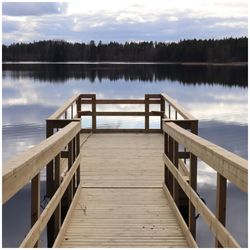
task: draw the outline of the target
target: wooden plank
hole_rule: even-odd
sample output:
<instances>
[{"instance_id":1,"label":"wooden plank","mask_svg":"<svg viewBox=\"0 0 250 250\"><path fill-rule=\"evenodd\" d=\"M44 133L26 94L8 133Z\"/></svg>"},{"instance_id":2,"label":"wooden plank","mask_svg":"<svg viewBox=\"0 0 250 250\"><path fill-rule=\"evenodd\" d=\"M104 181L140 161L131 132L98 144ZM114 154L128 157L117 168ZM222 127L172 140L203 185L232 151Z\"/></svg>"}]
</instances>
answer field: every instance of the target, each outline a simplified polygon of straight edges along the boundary
<instances>
[{"instance_id":1,"label":"wooden plank","mask_svg":"<svg viewBox=\"0 0 250 250\"><path fill-rule=\"evenodd\" d=\"M194 116L193 116L189 113L178 103L172 98L166 94L164 93L161 94L161 95L165 100L168 103L172 106L173 106L173 107L184 119L188 119L195 120ZM170 114L169 117L170 119Z\"/></svg>"},{"instance_id":2,"label":"wooden plank","mask_svg":"<svg viewBox=\"0 0 250 250\"><path fill-rule=\"evenodd\" d=\"M38 219L40 215L40 173L38 173L31 181L31 227L35 224ZM39 247L39 240L35 243L34 247Z\"/></svg>"},{"instance_id":3,"label":"wooden plank","mask_svg":"<svg viewBox=\"0 0 250 250\"><path fill-rule=\"evenodd\" d=\"M116 133L120 134L118 133L145 133L145 129L114 129L110 128L112 129L97 129L96 128L95 133L99 133L103 134L108 133L112 134ZM161 129L150 129L149 128L148 133L162 133ZM81 133L90 133L93 131L90 129L81 129Z\"/></svg>"},{"instance_id":4,"label":"wooden plank","mask_svg":"<svg viewBox=\"0 0 250 250\"><path fill-rule=\"evenodd\" d=\"M183 177L179 172L171 161L167 158L165 154L163 156L163 160L167 167L174 177L174 178L178 180L178 182L182 189L191 201L197 210L203 218L205 222L209 227L212 232L224 247L240 247L240 246L234 238L228 231L219 221L214 215L211 211L204 203L197 194L189 185Z\"/></svg>"},{"instance_id":5,"label":"wooden plank","mask_svg":"<svg viewBox=\"0 0 250 250\"><path fill-rule=\"evenodd\" d=\"M173 123L164 123L164 131L174 138L177 141L181 144L200 159L205 162L211 167L233 183L240 189L246 193L248 189L248 161L228 151L227 150L194 134L185 130Z\"/></svg>"},{"instance_id":6,"label":"wooden plank","mask_svg":"<svg viewBox=\"0 0 250 250\"><path fill-rule=\"evenodd\" d=\"M143 99L96 99L96 104L104 105L105 104L145 104L145 100ZM149 100L149 103L152 104L161 104L161 101L159 100ZM81 103L84 104L91 104L94 102L91 100L82 100Z\"/></svg>"},{"instance_id":7,"label":"wooden plank","mask_svg":"<svg viewBox=\"0 0 250 250\"><path fill-rule=\"evenodd\" d=\"M156 189L108 189L104 188L100 189L89 189L83 188L81 192L76 206L72 214L71 219L61 243L56 246L61 247L100 247L104 246L108 247L130 247L139 246L144 247L148 246L155 247L159 246L166 247L178 246L179 247L188 247L188 243L168 202L166 199L162 188Z\"/></svg>"},{"instance_id":8,"label":"wooden plank","mask_svg":"<svg viewBox=\"0 0 250 250\"><path fill-rule=\"evenodd\" d=\"M198 247L197 244L189 230L189 229L186 224L186 223L183 218L180 212L167 187L165 186L167 185L163 185L163 189L169 203L173 211L174 212L180 226L186 238L189 245L189 247L193 248L197 248Z\"/></svg>"},{"instance_id":9,"label":"wooden plank","mask_svg":"<svg viewBox=\"0 0 250 250\"><path fill-rule=\"evenodd\" d=\"M187 176L189 180L189 169L188 171L186 164L182 161L184 160L179 159L179 168L180 172L184 175L182 176Z\"/></svg>"},{"instance_id":10,"label":"wooden plank","mask_svg":"<svg viewBox=\"0 0 250 250\"><path fill-rule=\"evenodd\" d=\"M148 116L161 116L161 112L159 111L150 111L152 112L146 111L145 112L139 111L115 111L117 112L111 111L100 111L96 112L86 111L82 111L78 113L82 116Z\"/></svg>"},{"instance_id":11,"label":"wooden plank","mask_svg":"<svg viewBox=\"0 0 250 250\"><path fill-rule=\"evenodd\" d=\"M69 119L65 120L61 119L62 120L56 119L48 119L46 120L46 124L50 126L52 128L63 128L69 124L70 123L74 121L76 122L80 122L82 120L79 118L75 118L73 119ZM53 133L51 134L50 135L45 138L47 138L53 134Z\"/></svg>"},{"instance_id":12,"label":"wooden plank","mask_svg":"<svg viewBox=\"0 0 250 250\"><path fill-rule=\"evenodd\" d=\"M80 156L78 156L76 160L65 177L59 188L57 190L54 195L45 208L39 218L36 222L23 241L20 246L21 247L33 247L35 243L46 226L46 225L53 213L57 207L72 178L76 171L76 170L80 163Z\"/></svg>"},{"instance_id":13,"label":"wooden plank","mask_svg":"<svg viewBox=\"0 0 250 250\"><path fill-rule=\"evenodd\" d=\"M63 237L70 222L72 215L73 210L74 210L76 205L78 201L81 190L81 185L78 185L78 187L75 194L71 204L61 227L59 234L58 234L56 239L53 245L53 248L57 248L60 247L61 242L63 239Z\"/></svg>"},{"instance_id":14,"label":"wooden plank","mask_svg":"<svg viewBox=\"0 0 250 250\"><path fill-rule=\"evenodd\" d=\"M217 174L217 180L216 199L216 216L221 223L225 226L226 222L226 205L227 187L227 180L223 176L218 173ZM215 247L222 247L222 246L218 240L216 238L215 243Z\"/></svg>"},{"instance_id":15,"label":"wooden plank","mask_svg":"<svg viewBox=\"0 0 250 250\"><path fill-rule=\"evenodd\" d=\"M27 151L13 158L6 163L3 167L2 185L3 189L3 193L2 202L4 203L8 200L26 184L43 169L45 165L51 161L58 153L62 151L67 143L74 138L76 134L80 131L80 122L72 122L64 128L50 137L40 143Z\"/></svg>"},{"instance_id":16,"label":"wooden plank","mask_svg":"<svg viewBox=\"0 0 250 250\"><path fill-rule=\"evenodd\" d=\"M73 103L78 99L80 95L78 94L77 94L73 96L68 100L55 112L47 119L58 119L72 104Z\"/></svg>"},{"instance_id":17,"label":"wooden plank","mask_svg":"<svg viewBox=\"0 0 250 250\"><path fill-rule=\"evenodd\" d=\"M89 98L93 99L96 95L97 94L80 94L80 98Z\"/></svg>"}]
</instances>

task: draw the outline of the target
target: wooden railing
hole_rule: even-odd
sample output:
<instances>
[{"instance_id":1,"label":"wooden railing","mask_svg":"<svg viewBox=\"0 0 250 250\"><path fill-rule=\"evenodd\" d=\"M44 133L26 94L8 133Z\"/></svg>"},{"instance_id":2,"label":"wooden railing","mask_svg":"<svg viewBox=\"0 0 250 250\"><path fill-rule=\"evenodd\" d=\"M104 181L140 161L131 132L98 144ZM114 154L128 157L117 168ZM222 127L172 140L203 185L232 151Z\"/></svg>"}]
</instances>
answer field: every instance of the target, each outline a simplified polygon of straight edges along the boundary
<instances>
[{"instance_id":1,"label":"wooden railing","mask_svg":"<svg viewBox=\"0 0 250 250\"><path fill-rule=\"evenodd\" d=\"M82 132L107 133L115 133L120 132L124 133L128 132L132 133L134 132L141 133L139 132L148 133L158 133L162 131L161 129L154 129L150 128L149 118L152 116L158 116L159 118L163 118L165 109L162 105L162 96L159 94L149 94L145 95L145 99L96 99L96 94L81 94L77 112L78 112L78 118L85 116L92 116L92 124L90 129L82 129ZM141 116L145 116L145 124L144 129L132 128L134 129L109 128L103 129L97 127L97 116L134 116L132 117ZM97 111L97 105L117 105L119 104L144 105L144 111ZM156 104L160 105L160 111L150 111L150 104ZM91 111L84 111L80 108L87 104L92 106Z\"/></svg>"},{"instance_id":2,"label":"wooden railing","mask_svg":"<svg viewBox=\"0 0 250 250\"><path fill-rule=\"evenodd\" d=\"M46 140L19 156L6 163L3 168L3 204L7 201L31 180L31 229L22 243L21 247L30 247L37 246L42 231L47 225L47 232L48 246L51 247L60 241L60 237L65 229L61 222L67 220L68 212L73 206L79 193L80 175L80 132L107 133L127 132L156 133L164 133L164 153L163 157L165 173L164 189L188 240L191 245L195 245L196 229L196 210L202 215L216 237L216 246L238 247L239 245L225 228L226 184L228 179L243 191L247 192L247 161L197 136L198 132L198 120L186 111L174 100L165 94L147 94L144 99L96 99L96 94L77 94L71 98L51 116L46 120ZM197 194L197 157L211 166L217 173L217 211L215 216L201 200ZM96 116L144 116L145 124L144 129L117 129L113 128L105 129L98 128ZM97 111L97 105L116 105L119 104L129 104L134 105L139 104L144 106L144 111ZM46 164L46 195L50 202L40 215L40 172ZM92 116L91 129L81 128L81 117ZM150 128L150 116L158 116L161 120L159 129ZM150 105L159 105L158 111L151 111ZM83 111L84 105L91 105L91 111Z\"/></svg>"},{"instance_id":3,"label":"wooden railing","mask_svg":"<svg viewBox=\"0 0 250 250\"><path fill-rule=\"evenodd\" d=\"M39 239L42 232L45 228L52 216L54 220L53 234L56 238L61 226L63 217L61 213L66 213L73 199L79 191L80 183L80 121L73 121L57 132L56 133L24 153L12 159L3 166L2 186L3 188L3 203L5 203L28 183L31 181L31 229L26 236L20 246L23 247L31 247L38 246ZM54 171L52 191L49 202L40 215L40 171L50 162L54 163L48 166ZM62 161L62 152L65 152L66 147L68 158L67 163L67 167L63 166ZM64 170L63 177L61 176Z\"/></svg>"},{"instance_id":4,"label":"wooden railing","mask_svg":"<svg viewBox=\"0 0 250 250\"><path fill-rule=\"evenodd\" d=\"M180 202L180 193L184 192L192 206L189 207L189 230L193 235L194 231L194 216L195 208L203 218L216 238L216 247L241 247L225 227L226 209L226 200L227 180L231 181L235 186L247 193L248 179L247 161L236 155L200 137L179 126L178 121L169 121L164 122L163 126L165 147L163 156L163 160L165 165L165 172L164 189L169 200L173 200L175 202L171 205L179 208ZM197 174L197 168L196 164L197 158L206 163L217 172L216 212L215 216L200 198L196 191L196 183L193 183L192 176ZM190 156L189 166L190 170L189 175L189 179L183 172L180 165L186 165L180 158L184 157L183 152L180 152L180 144L187 149Z\"/></svg>"}]
</instances>

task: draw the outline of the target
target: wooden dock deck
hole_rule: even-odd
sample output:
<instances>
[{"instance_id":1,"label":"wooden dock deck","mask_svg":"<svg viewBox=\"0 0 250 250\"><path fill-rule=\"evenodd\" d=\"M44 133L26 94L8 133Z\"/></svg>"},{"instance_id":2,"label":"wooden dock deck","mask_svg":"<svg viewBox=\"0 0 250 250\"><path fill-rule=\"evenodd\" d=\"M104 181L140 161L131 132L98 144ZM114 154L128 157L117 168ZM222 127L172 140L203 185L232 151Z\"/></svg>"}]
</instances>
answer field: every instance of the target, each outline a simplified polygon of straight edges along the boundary
<instances>
[{"instance_id":1,"label":"wooden dock deck","mask_svg":"<svg viewBox=\"0 0 250 250\"><path fill-rule=\"evenodd\" d=\"M160 134L92 134L87 140L81 148L81 190L70 220L61 243L58 247L175 247L187 247L189 246L184 234L170 206L162 188L163 176L163 166L161 158L163 145L163 136Z\"/></svg>"},{"instance_id":2,"label":"wooden dock deck","mask_svg":"<svg viewBox=\"0 0 250 250\"><path fill-rule=\"evenodd\" d=\"M215 247L241 247L226 228L227 186L228 180L243 192L248 192L248 161L198 136L198 121L170 97L165 94L146 94L144 99L96 99L96 94L76 94L46 120L46 135L47 139L20 155L13 158L3 166L2 185L3 189L2 202L5 203L27 184L31 182L31 228L19 247L38 247L42 232L47 228L47 247L54 247L196 247L196 215L199 214L215 236ZM206 164L217 173L216 196L216 213L212 212L201 199L197 193L197 166L198 159ZM97 116L144 116L146 125L142 129L99 128L97 122ZM96 105L145 105L145 111L101 111ZM46 197L48 204L40 211L40 172L46 167ZM86 116L91 116L92 120L91 128L82 128L81 120ZM159 128L150 128L150 116L159 116ZM86 110L84 105L90 106L92 110ZM158 110L151 110L155 105L159 106Z\"/></svg>"}]
</instances>

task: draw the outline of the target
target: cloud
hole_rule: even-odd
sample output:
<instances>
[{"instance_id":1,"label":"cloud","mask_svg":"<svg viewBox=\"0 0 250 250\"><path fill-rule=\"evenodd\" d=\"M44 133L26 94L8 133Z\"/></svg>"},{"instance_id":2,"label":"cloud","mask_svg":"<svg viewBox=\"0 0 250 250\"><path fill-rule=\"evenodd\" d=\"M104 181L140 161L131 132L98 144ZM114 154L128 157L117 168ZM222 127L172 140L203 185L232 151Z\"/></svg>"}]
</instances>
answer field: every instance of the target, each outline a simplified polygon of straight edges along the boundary
<instances>
[{"instance_id":1,"label":"cloud","mask_svg":"<svg viewBox=\"0 0 250 250\"><path fill-rule=\"evenodd\" d=\"M64 13L67 7L67 3L47 2L4 2L2 8L3 15L12 16L37 16L55 14L59 14Z\"/></svg>"},{"instance_id":2,"label":"cloud","mask_svg":"<svg viewBox=\"0 0 250 250\"><path fill-rule=\"evenodd\" d=\"M194 0L190 6L171 3L169 6L161 2L161 5L152 5L145 4L122 6L124 10L115 5L114 7L109 9L109 0L106 7L103 3L94 8L90 5L79 2L68 2L67 7L62 3L28 3L32 5L21 3L19 8L11 3L7 3L3 9L3 43L7 44L15 42L29 42L34 40L55 39L62 39L70 41L87 42L91 40L107 42L112 41L119 41L117 42L150 40L157 41L177 41L183 39L197 39L233 37L247 36L247 26L248 18L243 7L245 6L243 0L236 6L229 4L230 1L224 1L224 5L218 5L218 9L210 8L217 2L211 0L211 6L194 5Z\"/></svg>"}]
</instances>

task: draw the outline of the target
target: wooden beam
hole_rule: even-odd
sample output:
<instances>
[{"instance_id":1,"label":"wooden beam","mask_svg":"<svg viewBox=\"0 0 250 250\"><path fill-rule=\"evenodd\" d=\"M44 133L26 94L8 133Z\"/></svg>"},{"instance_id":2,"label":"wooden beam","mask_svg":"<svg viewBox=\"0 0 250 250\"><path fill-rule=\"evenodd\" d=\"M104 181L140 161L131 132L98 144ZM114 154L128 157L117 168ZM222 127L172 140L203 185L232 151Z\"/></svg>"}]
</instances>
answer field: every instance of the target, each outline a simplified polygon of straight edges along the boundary
<instances>
[{"instance_id":1,"label":"wooden beam","mask_svg":"<svg viewBox=\"0 0 250 250\"><path fill-rule=\"evenodd\" d=\"M172 197L166 185L163 185L163 190L166 197L169 202L171 208L174 213L179 224L185 236L187 241L190 248L196 248L198 247L197 244L189 230L181 214Z\"/></svg>"},{"instance_id":2,"label":"wooden beam","mask_svg":"<svg viewBox=\"0 0 250 250\"><path fill-rule=\"evenodd\" d=\"M98 129L98 127L95 131L95 133L144 133L146 132L145 129ZM150 129L149 128L148 133L162 133L161 129ZM90 129L81 129L81 133L90 133L93 131Z\"/></svg>"},{"instance_id":3,"label":"wooden beam","mask_svg":"<svg viewBox=\"0 0 250 250\"><path fill-rule=\"evenodd\" d=\"M145 100L143 99L96 99L96 104L104 105L113 104L145 104ZM152 104L161 104L161 101L159 100L149 100L149 103ZM81 100L81 103L84 104L91 104L94 102L91 100Z\"/></svg>"},{"instance_id":4,"label":"wooden beam","mask_svg":"<svg viewBox=\"0 0 250 250\"><path fill-rule=\"evenodd\" d=\"M71 168L68 172L60 186L57 190L54 195L45 208L39 218L36 222L23 241L20 246L21 248L28 247L30 248L34 246L34 245L37 241L45 227L48 221L54 212L58 205L72 178L76 171L76 170L80 163L80 157L79 155Z\"/></svg>"},{"instance_id":5,"label":"wooden beam","mask_svg":"<svg viewBox=\"0 0 250 250\"><path fill-rule=\"evenodd\" d=\"M145 132L148 133L150 127L149 114L148 116L149 110L149 96L147 95L145 95L145 112L143 112L145 117Z\"/></svg>"},{"instance_id":6,"label":"wooden beam","mask_svg":"<svg viewBox=\"0 0 250 250\"><path fill-rule=\"evenodd\" d=\"M80 122L72 122L61 130L27 151L15 157L10 160L3 166L2 177L2 183L3 193L2 202L4 203L7 201L26 184L42 170L46 164L48 164L58 153L62 151L67 144L72 140L80 130Z\"/></svg>"},{"instance_id":7,"label":"wooden beam","mask_svg":"<svg viewBox=\"0 0 250 250\"><path fill-rule=\"evenodd\" d=\"M165 99L164 101L163 97L161 97L160 104L161 118L160 125L160 127L162 131L163 127L162 119L164 119L165 113Z\"/></svg>"},{"instance_id":8,"label":"wooden beam","mask_svg":"<svg viewBox=\"0 0 250 250\"><path fill-rule=\"evenodd\" d=\"M71 204L64 220L60 231L53 245L53 248L59 248L65 234L66 230L68 227L71 217L73 211L77 203L81 190L81 184L79 183L78 187L75 194Z\"/></svg>"},{"instance_id":9,"label":"wooden beam","mask_svg":"<svg viewBox=\"0 0 250 250\"><path fill-rule=\"evenodd\" d=\"M55 238L58 234L60 230L61 224L61 203L60 201L55 211L54 216L54 237L52 238ZM55 158L55 192L60 187L61 181L61 175L60 158L60 154L58 154Z\"/></svg>"},{"instance_id":10,"label":"wooden beam","mask_svg":"<svg viewBox=\"0 0 250 250\"><path fill-rule=\"evenodd\" d=\"M40 215L40 173L38 173L31 181L31 227L35 224L38 219ZM35 244L34 247L39 247L39 238L38 240Z\"/></svg>"},{"instance_id":11,"label":"wooden beam","mask_svg":"<svg viewBox=\"0 0 250 250\"><path fill-rule=\"evenodd\" d=\"M93 112L92 119L92 131L94 132L96 128L96 114L95 116L96 112L96 96L94 96L92 100L93 101L92 104L92 114Z\"/></svg>"},{"instance_id":12,"label":"wooden beam","mask_svg":"<svg viewBox=\"0 0 250 250\"><path fill-rule=\"evenodd\" d=\"M177 125L173 123L163 123L164 131L172 137L200 159L205 162L211 167L233 183L240 189L245 192L249 191L248 190L248 161L230 152L225 149L218 146L188 131L183 129Z\"/></svg>"},{"instance_id":13,"label":"wooden beam","mask_svg":"<svg viewBox=\"0 0 250 250\"><path fill-rule=\"evenodd\" d=\"M162 115L160 111L143 112L141 111L119 111L115 112L111 111L100 111L96 112L88 111L82 111L78 113L82 116L147 116L145 117L154 116L160 116Z\"/></svg>"},{"instance_id":14,"label":"wooden beam","mask_svg":"<svg viewBox=\"0 0 250 250\"><path fill-rule=\"evenodd\" d=\"M195 119L194 116L193 116L189 113L178 103L172 98L166 94L164 93L161 94L161 95L165 100L168 103L185 119L191 119L191 120Z\"/></svg>"},{"instance_id":15,"label":"wooden beam","mask_svg":"<svg viewBox=\"0 0 250 250\"><path fill-rule=\"evenodd\" d=\"M68 100L55 112L47 119L58 119L72 104L73 103L78 99L80 95L78 94L77 94L73 96Z\"/></svg>"},{"instance_id":16,"label":"wooden beam","mask_svg":"<svg viewBox=\"0 0 250 250\"><path fill-rule=\"evenodd\" d=\"M165 154L163 154L163 160L165 164L174 177L178 182L180 186L202 217L203 217L204 221L209 227L213 234L214 234L224 247L241 247L238 243L234 238L228 231L219 221L211 211L204 203L197 194L189 185L184 178Z\"/></svg>"},{"instance_id":17,"label":"wooden beam","mask_svg":"<svg viewBox=\"0 0 250 250\"><path fill-rule=\"evenodd\" d=\"M217 180L216 199L216 216L221 223L225 226L226 222L226 205L227 187L227 180L223 176L218 173L217 174ZM215 243L215 247L222 247L222 246L218 240L216 238Z\"/></svg>"},{"instance_id":18,"label":"wooden beam","mask_svg":"<svg viewBox=\"0 0 250 250\"><path fill-rule=\"evenodd\" d=\"M190 152L178 152L178 158L181 159L189 159L190 157Z\"/></svg>"}]
</instances>

